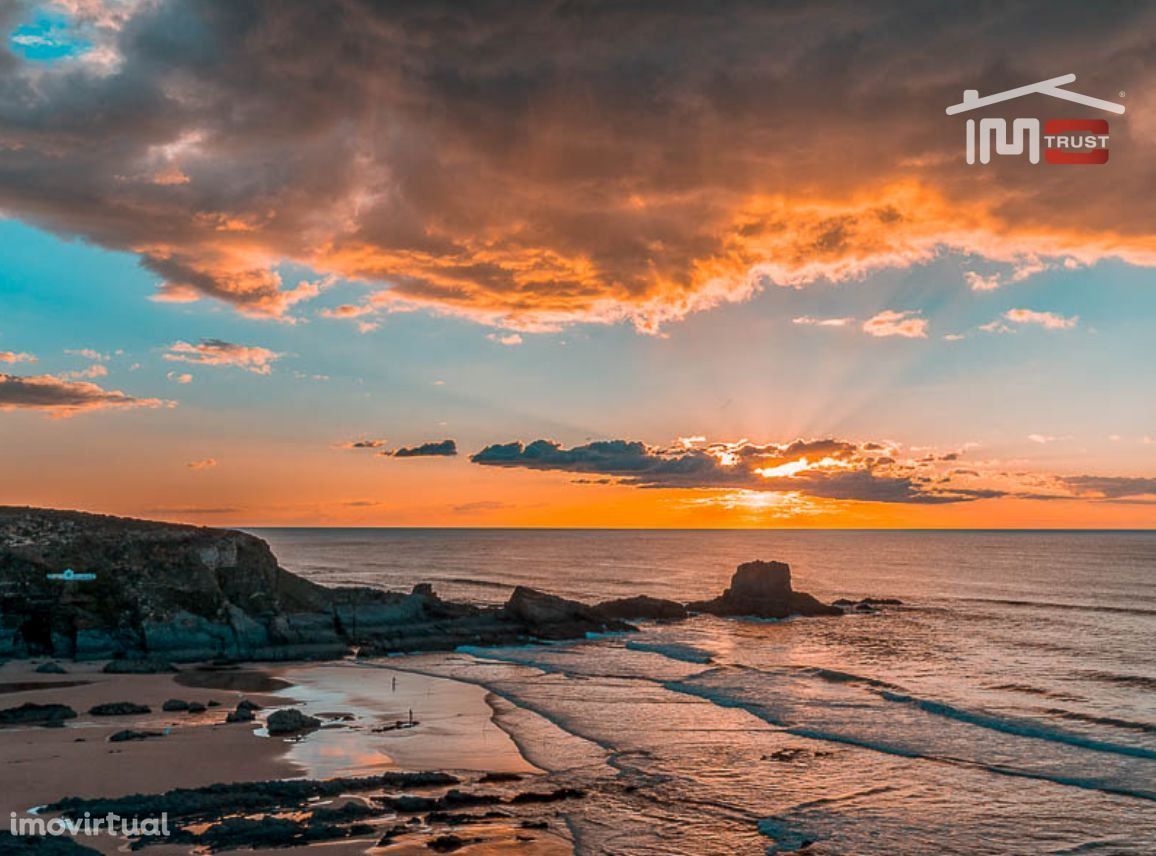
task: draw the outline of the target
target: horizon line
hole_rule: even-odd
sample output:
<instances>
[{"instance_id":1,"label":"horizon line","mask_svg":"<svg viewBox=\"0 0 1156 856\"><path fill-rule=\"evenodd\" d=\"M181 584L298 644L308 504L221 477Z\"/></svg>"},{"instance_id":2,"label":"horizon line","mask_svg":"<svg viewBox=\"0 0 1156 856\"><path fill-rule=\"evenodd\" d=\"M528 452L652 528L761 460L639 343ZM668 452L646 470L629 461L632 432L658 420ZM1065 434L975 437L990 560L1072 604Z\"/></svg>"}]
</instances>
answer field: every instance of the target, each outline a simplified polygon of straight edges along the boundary
<instances>
[{"instance_id":1,"label":"horizon line","mask_svg":"<svg viewBox=\"0 0 1156 856\"><path fill-rule=\"evenodd\" d=\"M205 528L255 529L397 530L402 531L530 531L573 532L926 532L933 533L956 532L1059 533L1133 533L1156 534L1156 528L1112 527L858 527L685 527L639 526L599 527L514 525L506 526L462 525L404 525L388 524L382 525L310 524L229 524Z\"/></svg>"}]
</instances>

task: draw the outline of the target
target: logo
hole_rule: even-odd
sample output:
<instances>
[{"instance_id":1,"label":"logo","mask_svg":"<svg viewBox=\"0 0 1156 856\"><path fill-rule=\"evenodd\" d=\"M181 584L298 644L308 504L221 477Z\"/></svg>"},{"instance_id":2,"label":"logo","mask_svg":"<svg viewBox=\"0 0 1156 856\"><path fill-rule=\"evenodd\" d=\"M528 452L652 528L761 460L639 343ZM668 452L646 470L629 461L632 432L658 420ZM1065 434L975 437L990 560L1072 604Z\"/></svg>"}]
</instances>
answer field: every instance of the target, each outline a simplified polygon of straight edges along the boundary
<instances>
[{"instance_id":1,"label":"logo","mask_svg":"<svg viewBox=\"0 0 1156 856\"><path fill-rule=\"evenodd\" d=\"M966 162L988 164L994 153L1001 156L1026 156L1031 164L1040 164L1041 142L1044 161L1049 164L1076 165L1105 164L1109 157L1109 125L1106 119L1049 119L1043 122L1035 117L1016 118L1009 120L997 117L969 118L966 123ZM1076 80L1076 75L1069 74L982 97L977 90L965 90L962 102L945 108L948 116L968 112L1033 94L1041 94L1115 114L1124 114L1125 106L1062 88Z\"/></svg>"},{"instance_id":2,"label":"logo","mask_svg":"<svg viewBox=\"0 0 1156 856\"><path fill-rule=\"evenodd\" d=\"M34 836L42 839L47 836L83 835L87 836L104 835L135 838L139 836L170 836L167 811L158 816L142 817L127 817L111 812L103 816L94 816L87 810L82 817L59 817L51 819L36 816L28 817L18 816L16 812L10 812L10 835L15 836ZM46 844L45 850L53 849Z\"/></svg>"},{"instance_id":3,"label":"logo","mask_svg":"<svg viewBox=\"0 0 1156 856\"><path fill-rule=\"evenodd\" d=\"M96 579L96 574L92 573L78 573L69 568L62 572L58 573L51 573L47 574L47 579L52 580L71 581L90 581Z\"/></svg>"}]
</instances>

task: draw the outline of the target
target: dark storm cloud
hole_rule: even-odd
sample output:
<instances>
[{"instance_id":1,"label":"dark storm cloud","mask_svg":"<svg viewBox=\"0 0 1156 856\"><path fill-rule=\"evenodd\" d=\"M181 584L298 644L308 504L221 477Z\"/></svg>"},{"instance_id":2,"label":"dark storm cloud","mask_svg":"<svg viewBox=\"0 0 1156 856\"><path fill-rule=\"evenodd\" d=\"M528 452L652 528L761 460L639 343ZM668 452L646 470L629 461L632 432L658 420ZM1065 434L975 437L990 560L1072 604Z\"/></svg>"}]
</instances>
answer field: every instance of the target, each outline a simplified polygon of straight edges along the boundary
<instances>
[{"instance_id":1,"label":"dark storm cloud","mask_svg":"<svg viewBox=\"0 0 1156 856\"><path fill-rule=\"evenodd\" d=\"M286 260L371 284L363 302L346 310L348 318L415 303L509 327L548 328L574 321L631 321L644 330L776 284L794 286L928 260L945 247L1020 266L1117 255L1143 264L1156 260L1156 199L1130 191L1155 183L1152 124L1143 111L1154 74L1150 40L1156 8L1147 4L712 3L649 4L596 2L386 4L357 0L75 2L78 31L94 48L78 59L29 63L0 40L0 209L43 227L137 255L162 281L160 296L169 300L220 299L249 314L281 317L320 292L327 281L284 283L274 268ZM1112 119L1112 183L1095 170L1007 169L992 183L960 167L962 125L942 112L968 88L993 91L1069 72L1080 75L1076 88L1105 98L1129 90L1129 115ZM32 15L24 3L0 3L0 23L8 30Z\"/></svg>"}]
</instances>

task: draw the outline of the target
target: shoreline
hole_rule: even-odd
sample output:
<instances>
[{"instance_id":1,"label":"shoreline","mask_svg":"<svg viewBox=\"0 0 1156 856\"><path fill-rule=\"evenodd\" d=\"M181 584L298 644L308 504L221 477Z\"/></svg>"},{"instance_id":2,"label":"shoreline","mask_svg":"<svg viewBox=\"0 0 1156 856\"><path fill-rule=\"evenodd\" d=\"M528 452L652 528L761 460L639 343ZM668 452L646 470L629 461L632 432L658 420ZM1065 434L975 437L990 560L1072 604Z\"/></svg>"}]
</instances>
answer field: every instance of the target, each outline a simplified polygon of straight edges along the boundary
<instances>
[{"instance_id":1,"label":"shoreline","mask_svg":"<svg viewBox=\"0 0 1156 856\"><path fill-rule=\"evenodd\" d=\"M492 780L502 802L516 797L518 788L545 787L550 776L526 759L516 742L498 723L499 712L486 689L476 684L363 661L293 662L202 668L186 664L179 673L140 675L104 674L100 662L64 664L67 674L37 674L38 661L14 661L0 665L0 708L9 709L26 703L69 705L77 714L59 727L24 725L0 727L0 760L7 774L0 783L0 808L19 817L67 797L118 798L233 782L320 781L424 770L470 778L476 788ZM461 814L449 829L437 827L434 811L422 825L410 824L392 845L374 850L395 855L429 853L426 843L446 834L463 840L462 854L516 852L552 856L573 852L566 825L560 822L524 829L518 815L468 818ZM285 853L325 846L327 854L364 853L408 816L381 809L380 819L349 839L267 851ZM320 728L286 736L269 736L263 722L273 711L294 708L323 721ZM147 706L151 712L113 716L90 715L93 705L125 701ZM105 853L118 853L126 841L113 836L78 836L76 842ZM243 697L262 707L253 722L224 723L225 717ZM352 794L307 805L308 809L370 806L374 802ZM207 704L201 713L161 710L164 701L175 698ZM157 737L112 743L108 737L123 729L153 732ZM158 842L147 851L164 854L192 852L190 846ZM416 726L395 728L398 721L407 722L412 709Z\"/></svg>"}]
</instances>

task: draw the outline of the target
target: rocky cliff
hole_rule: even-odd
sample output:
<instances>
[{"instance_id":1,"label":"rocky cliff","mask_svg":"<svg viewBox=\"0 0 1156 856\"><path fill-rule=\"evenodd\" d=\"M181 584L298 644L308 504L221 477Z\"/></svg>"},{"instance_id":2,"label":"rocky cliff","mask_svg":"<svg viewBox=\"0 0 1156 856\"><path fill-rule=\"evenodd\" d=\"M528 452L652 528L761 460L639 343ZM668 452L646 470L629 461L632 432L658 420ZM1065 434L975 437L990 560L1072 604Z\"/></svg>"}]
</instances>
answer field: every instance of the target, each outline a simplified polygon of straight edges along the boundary
<instances>
[{"instance_id":1,"label":"rocky cliff","mask_svg":"<svg viewBox=\"0 0 1156 856\"><path fill-rule=\"evenodd\" d=\"M527 590L516 592L506 610L486 609L443 601L425 584L406 594L356 587L327 588L282 569L264 540L242 532L43 509L0 507L0 657L52 656L85 659L151 656L183 661L223 657L242 659L291 659L342 656L354 645L383 652L443 648L468 643L492 643L531 638L561 638L593 631L631 629L620 620L598 616L584 606ZM59 578L70 570L78 579ZM553 601L546 610L538 601Z\"/></svg>"},{"instance_id":2,"label":"rocky cliff","mask_svg":"<svg viewBox=\"0 0 1156 856\"><path fill-rule=\"evenodd\" d=\"M330 588L315 584L281 568L265 541L242 532L43 509L0 507L0 658L40 656L133 660L149 657L179 661L227 658L271 660L338 657L357 647L366 655L525 641L580 638L591 632L626 632L634 629L626 619L678 619L687 615L684 605L642 596L591 606L519 586L504 606L487 608L444 601L425 583L406 594L363 587ZM692 610L727 615L843 614L791 589L788 568L780 563L749 563L740 567L727 592L715 600L689 605Z\"/></svg>"}]
</instances>

